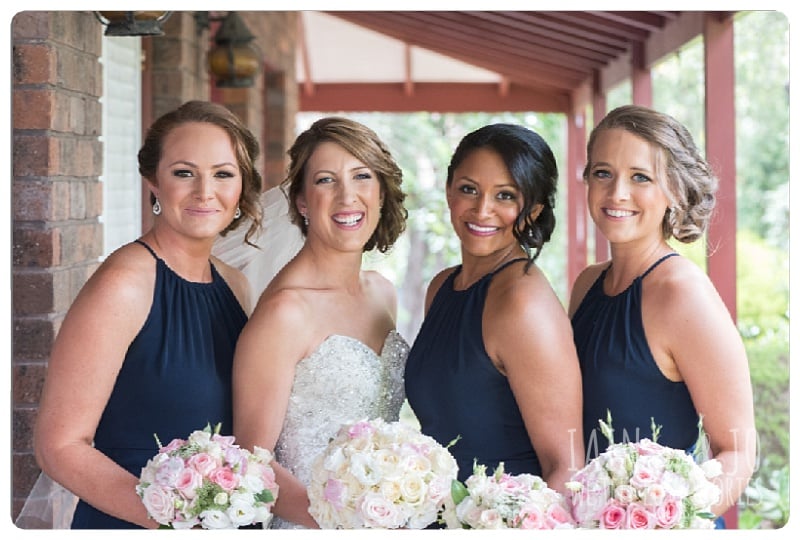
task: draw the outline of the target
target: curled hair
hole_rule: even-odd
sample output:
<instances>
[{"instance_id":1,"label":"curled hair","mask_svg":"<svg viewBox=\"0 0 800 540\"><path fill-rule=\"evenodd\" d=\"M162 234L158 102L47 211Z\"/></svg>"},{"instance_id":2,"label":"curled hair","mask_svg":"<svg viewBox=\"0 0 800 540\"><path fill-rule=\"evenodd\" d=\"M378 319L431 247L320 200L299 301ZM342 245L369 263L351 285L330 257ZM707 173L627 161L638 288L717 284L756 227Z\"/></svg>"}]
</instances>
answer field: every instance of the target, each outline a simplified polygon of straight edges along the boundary
<instances>
[{"instance_id":1,"label":"curled hair","mask_svg":"<svg viewBox=\"0 0 800 540\"><path fill-rule=\"evenodd\" d=\"M171 131L184 124L194 122L211 124L222 128L230 137L236 156L237 162L242 178L242 191L238 205L242 214L221 232L222 236L235 229L248 217L251 224L245 236L245 242L252 245L250 238L261 228L262 210L259 199L262 188L262 177L254 164L259 154L259 142L250 130L228 108L215 103L203 101L190 101L158 118L148 130L142 146L138 153L139 173L150 182L157 185L156 171L163 154L164 140ZM155 203L155 197L151 192L151 203Z\"/></svg>"},{"instance_id":2,"label":"curled hair","mask_svg":"<svg viewBox=\"0 0 800 540\"><path fill-rule=\"evenodd\" d=\"M307 163L318 145L324 142L333 142L340 146L364 164L377 175L380 182L383 201L380 219L376 229L363 248L364 253L377 248L382 254L389 250L400 235L405 229L408 213L403 204L406 196L401 188L402 180L402 171L395 161L387 147L371 129L356 121L341 117L325 117L314 122L309 128L299 135L288 152L290 159L287 176L283 183L290 201L289 212L292 220L306 236L308 230L295 204L296 200L303 190Z\"/></svg>"},{"instance_id":3,"label":"curled hair","mask_svg":"<svg viewBox=\"0 0 800 540\"><path fill-rule=\"evenodd\" d=\"M662 223L662 234L665 240L673 237L682 243L690 243L701 237L707 228L715 206L718 180L711 168L696 146L690 133L685 126L669 115L642 106L628 105L611 110L592 132L587 145L587 163L582 177L587 180L591 167L592 150L598 134L605 130L617 128L625 130L649 143L659 150L658 170L665 172L661 185L670 202L670 207L665 213Z\"/></svg>"},{"instance_id":4,"label":"curled hair","mask_svg":"<svg viewBox=\"0 0 800 540\"><path fill-rule=\"evenodd\" d=\"M461 140L452 157L447 171L447 187L452 184L454 172L463 161L474 151L481 148L487 148L497 153L503 161L510 175L522 194L523 206L516 219L513 234L528 256L526 271L539 255L544 244L550 240L556 222L554 210L558 176L558 172L555 158L549 146L539 134L521 125L501 123L484 126L468 134ZM532 219L531 214L537 204L542 204L542 209L536 218Z\"/></svg>"}]
</instances>

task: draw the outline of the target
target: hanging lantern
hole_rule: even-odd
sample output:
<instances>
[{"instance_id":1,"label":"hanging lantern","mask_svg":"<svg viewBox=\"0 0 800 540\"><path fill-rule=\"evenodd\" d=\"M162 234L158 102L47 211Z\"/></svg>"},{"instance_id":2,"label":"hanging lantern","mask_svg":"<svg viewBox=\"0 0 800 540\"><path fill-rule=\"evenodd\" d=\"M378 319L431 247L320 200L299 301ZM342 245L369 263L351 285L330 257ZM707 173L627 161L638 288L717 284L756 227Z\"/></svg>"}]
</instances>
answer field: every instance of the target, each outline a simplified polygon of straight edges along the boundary
<instances>
[{"instance_id":1,"label":"hanging lantern","mask_svg":"<svg viewBox=\"0 0 800 540\"><path fill-rule=\"evenodd\" d=\"M107 36L137 36L164 35L162 25L172 13L171 11L94 11L96 17L106 28L104 34Z\"/></svg>"},{"instance_id":2,"label":"hanging lantern","mask_svg":"<svg viewBox=\"0 0 800 540\"><path fill-rule=\"evenodd\" d=\"M217 87L233 87L238 88L254 86L254 76L259 72L261 57L251 44L254 37L239 16L234 12L230 12L222 22L214 37L215 47L209 52L208 57L209 70L216 78Z\"/></svg>"}]
</instances>

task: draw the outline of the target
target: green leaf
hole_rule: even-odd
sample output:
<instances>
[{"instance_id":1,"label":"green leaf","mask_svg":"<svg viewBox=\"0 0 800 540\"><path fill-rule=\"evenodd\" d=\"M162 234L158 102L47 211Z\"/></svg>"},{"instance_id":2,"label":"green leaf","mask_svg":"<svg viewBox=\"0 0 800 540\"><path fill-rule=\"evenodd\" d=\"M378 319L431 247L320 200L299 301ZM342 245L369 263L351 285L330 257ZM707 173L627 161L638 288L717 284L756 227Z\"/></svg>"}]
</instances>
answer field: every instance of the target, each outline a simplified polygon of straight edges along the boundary
<instances>
[{"instance_id":1,"label":"green leaf","mask_svg":"<svg viewBox=\"0 0 800 540\"><path fill-rule=\"evenodd\" d=\"M274 501L275 499L270 489L265 489L255 495L255 500L259 502L270 503Z\"/></svg>"},{"instance_id":2,"label":"green leaf","mask_svg":"<svg viewBox=\"0 0 800 540\"><path fill-rule=\"evenodd\" d=\"M469 493L465 485L455 478L451 483L451 495L454 502L457 505L465 499L469 494Z\"/></svg>"}]
</instances>

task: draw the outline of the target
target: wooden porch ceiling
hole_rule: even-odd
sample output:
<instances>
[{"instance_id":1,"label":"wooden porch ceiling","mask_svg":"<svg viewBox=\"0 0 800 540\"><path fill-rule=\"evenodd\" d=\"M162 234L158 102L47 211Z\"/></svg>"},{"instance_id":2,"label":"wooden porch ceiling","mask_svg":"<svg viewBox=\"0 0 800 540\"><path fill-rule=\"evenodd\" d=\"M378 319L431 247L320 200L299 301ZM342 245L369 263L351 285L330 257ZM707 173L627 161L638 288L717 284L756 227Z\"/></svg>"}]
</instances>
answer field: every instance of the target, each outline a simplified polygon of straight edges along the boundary
<instances>
[{"instance_id":1,"label":"wooden porch ceiling","mask_svg":"<svg viewBox=\"0 0 800 540\"><path fill-rule=\"evenodd\" d=\"M597 87L606 90L629 76L632 58L637 58L647 67L662 56L674 51L702 32L702 12L652 11L327 11L324 16L351 24L402 44L405 51L402 57L378 56L375 50L342 51L345 56L337 66L338 78L323 75L324 66L314 68L312 59L318 52L302 24L312 24L307 17L301 18L301 50L303 70L300 92L301 110L370 110L401 111L422 110L463 112L473 110L508 110L564 112L569 109L574 93ZM441 67L439 78L415 76L415 50L433 53L470 67L483 75L472 80L458 80ZM389 80L359 80L358 76L348 76L348 65L357 66L370 63L376 67L381 63L401 63L402 76ZM324 42L329 49L337 44L336 35L328 35ZM722 18L731 12L715 12Z\"/></svg>"}]
</instances>

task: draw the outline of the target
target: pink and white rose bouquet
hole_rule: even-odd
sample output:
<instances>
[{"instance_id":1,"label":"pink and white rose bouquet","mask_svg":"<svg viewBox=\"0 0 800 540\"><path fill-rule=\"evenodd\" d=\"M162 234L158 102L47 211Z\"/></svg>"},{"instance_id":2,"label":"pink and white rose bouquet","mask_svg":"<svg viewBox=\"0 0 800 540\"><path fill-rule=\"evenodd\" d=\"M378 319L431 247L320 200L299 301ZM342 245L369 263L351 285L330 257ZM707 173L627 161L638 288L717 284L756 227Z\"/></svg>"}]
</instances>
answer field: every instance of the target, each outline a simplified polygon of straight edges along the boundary
<instances>
[{"instance_id":1,"label":"pink and white rose bouquet","mask_svg":"<svg viewBox=\"0 0 800 540\"><path fill-rule=\"evenodd\" d=\"M484 529L570 529L575 527L569 508L563 496L558 492L548 487L545 481L538 476L530 474L512 475L504 472L503 462L499 465L491 476L486 475L486 466L475 463L472 473L463 484L457 480L452 483L451 496L446 501L444 510L441 517L447 528Z\"/></svg>"},{"instance_id":2,"label":"pink and white rose bouquet","mask_svg":"<svg viewBox=\"0 0 800 540\"><path fill-rule=\"evenodd\" d=\"M271 464L273 457L270 451L257 446L252 453L236 445L233 436L219 435L219 423L212 433L211 426L192 432L186 440L176 438L164 447L156 437L160 448L158 453L150 459L142 470L136 489L150 516L164 528L179 529L197 528L210 529L228 529L260 523L266 528L272 517L271 511L279 492Z\"/></svg>"},{"instance_id":3,"label":"pink and white rose bouquet","mask_svg":"<svg viewBox=\"0 0 800 540\"><path fill-rule=\"evenodd\" d=\"M392 529L422 529L435 521L449 491L451 483L457 476L457 463L448 450L410 425L402 422L386 422L381 419L359 421L343 425L324 451L313 463L308 493L310 501L309 512L323 529L356 529L369 528Z\"/></svg>"},{"instance_id":4,"label":"pink and white rose bouquet","mask_svg":"<svg viewBox=\"0 0 800 540\"><path fill-rule=\"evenodd\" d=\"M642 439L637 442L611 444L606 450L575 474L567 484L570 494L568 498L574 519L580 528L623 529L713 529L715 517L709 510L720 499L720 488L710 480L721 473L721 463L712 459L699 464L685 451L663 446L649 439Z\"/></svg>"}]
</instances>

